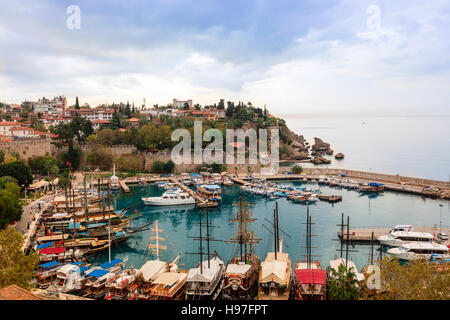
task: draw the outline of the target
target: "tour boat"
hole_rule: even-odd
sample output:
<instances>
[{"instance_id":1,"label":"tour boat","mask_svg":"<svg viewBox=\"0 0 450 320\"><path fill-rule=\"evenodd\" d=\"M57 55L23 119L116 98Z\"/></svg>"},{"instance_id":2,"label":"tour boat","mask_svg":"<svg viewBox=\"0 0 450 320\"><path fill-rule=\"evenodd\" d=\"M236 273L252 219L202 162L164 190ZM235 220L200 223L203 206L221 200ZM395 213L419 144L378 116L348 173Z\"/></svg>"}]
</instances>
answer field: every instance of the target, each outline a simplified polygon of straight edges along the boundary
<instances>
[{"instance_id":1,"label":"tour boat","mask_svg":"<svg viewBox=\"0 0 450 320\"><path fill-rule=\"evenodd\" d=\"M226 243L237 243L240 247L240 255L235 255L227 265L224 274L224 287L222 295L223 299L239 300L251 300L255 298L258 292L258 280L260 259L253 251L253 246L259 243L260 239L256 239L254 232L250 231L247 224L257 220L251 217L251 213L248 209L248 201L243 200L241 195L240 200L240 208L235 218L230 220L230 222L239 222L236 235Z\"/></svg>"},{"instance_id":2,"label":"tour boat","mask_svg":"<svg viewBox=\"0 0 450 320\"><path fill-rule=\"evenodd\" d=\"M186 296L186 300L216 300L219 296L223 288L224 284L223 274L224 270L224 263L216 254L214 257L208 260L201 261L196 267L189 270L187 281Z\"/></svg>"},{"instance_id":3,"label":"tour boat","mask_svg":"<svg viewBox=\"0 0 450 320\"><path fill-rule=\"evenodd\" d=\"M306 238L306 252L304 262L297 260L295 264L292 288L292 292L295 300L325 300L326 296L326 271L322 269L318 260L313 263L311 254L312 248L312 238L311 225L312 227L311 217L309 213L309 207L307 207Z\"/></svg>"},{"instance_id":4,"label":"tour boat","mask_svg":"<svg viewBox=\"0 0 450 320\"><path fill-rule=\"evenodd\" d=\"M187 193L171 192L165 192L162 196L158 197L153 197L141 198L145 205L154 206L165 206L180 205L184 205L195 204L195 200L192 196Z\"/></svg>"},{"instance_id":5,"label":"tour boat","mask_svg":"<svg viewBox=\"0 0 450 320\"><path fill-rule=\"evenodd\" d=\"M291 261L289 255L286 253L282 252L282 240L280 240L279 251L269 252L266 257L266 258L261 264L258 282L258 299L263 300L288 300L290 295L291 283Z\"/></svg>"},{"instance_id":6,"label":"tour boat","mask_svg":"<svg viewBox=\"0 0 450 320\"><path fill-rule=\"evenodd\" d=\"M295 300L326 300L326 271L322 269L319 262L315 261L314 263L302 262L297 261L294 268L293 287L293 294Z\"/></svg>"},{"instance_id":7,"label":"tour boat","mask_svg":"<svg viewBox=\"0 0 450 320\"><path fill-rule=\"evenodd\" d=\"M215 184L210 185L202 184L203 185L198 185L196 189L199 195L207 199L212 201L219 202L221 201L221 188L219 185Z\"/></svg>"},{"instance_id":8,"label":"tour boat","mask_svg":"<svg viewBox=\"0 0 450 320\"><path fill-rule=\"evenodd\" d=\"M359 192L364 193L376 193L384 191L384 184L372 182L367 185L363 186L361 186L358 188Z\"/></svg>"},{"instance_id":9,"label":"tour boat","mask_svg":"<svg viewBox=\"0 0 450 320\"><path fill-rule=\"evenodd\" d=\"M126 299L129 290L133 285L136 280L138 275L139 275L140 271L132 268L133 269L126 269L119 273L114 274L113 276L108 278L105 284L105 288L106 292L105 299L110 300L118 300L118 299L122 300Z\"/></svg>"},{"instance_id":10,"label":"tour boat","mask_svg":"<svg viewBox=\"0 0 450 320\"><path fill-rule=\"evenodd\" d=\"M184 299L187 284L187 280L188 274L181 272L164 272L157 277L151 284L149 289L150 293L150 300L180 300Z\"/></svg>"},{"instance_id":11,"label":"tour boat","mask_svg":"<svg viewBox=\"0 0 450 320\"><path fill-rule=\"evenodd\" d=\"M414 231L414 227L411 225L397 225L388 232L391 233L399 231L411 232Z\"/></svg>"},{"instance_id":12,"label":"tour boat","mask_svg":"<svg viewBox=\"0 0 450 320\"><path fill-rule=\"evenodd\" d=\"M433 242L434 238L432 234L423 232L415 232L399 231L394 232L389 233L391 234L379 236L377 239L381 244L386 245L393 247L398 247L402 245L407 242Z\"/></svg>"},{"instance_id":13,"label":"tour boat","mask_svg":"<svg viewBox=\"0 0 450 320\"><path fill-rule=\"evenodd\" d=\"M399 247L393 248L388 250L387 253L397 258L404 260L412 260L425 259L429 260L434 254L436 258L445 259L450 258L449 249L447 246L440 244L429 242L408 242Z\"/></svg>"},{"instance_id":14,"label":"tour boat","mask_svg":"<svg viewBox=\"0 0 450 320\"><path fill-rule=\"evenodd\" d=\"M223 274L224 272L224 263L215 251L212 258L210 258L210 241L214 240L210 235L209 231L208 212L206 208L206 236L202 236L202 211L199 212L199 220L200 224L199 233L199 237L195 239L200 241L199 248L199 262L196 267L189 270L188 274L185 298L188 300L216 300L222 292L224 284ZM203 260L203 240L207 240L206 260Z\"/></svg>"},{"instance_id":15,"label":"tour boat","mask_svg":"<svg viewBox=\"0 0 450 320\"><path fill-rule=\"evenodd\" d=\"M133 300L142 299L147 300L151 298L152 293L150 287L155 280L161 275L167 272L177 272L178 266L177 264L180 257L180 253L172 262L167 262L160 260L160 250L167 250L167 246L159 244L166 239L160 237L160 233L164 231L159 228L159 221L156 219L154 228L152 230L147 247L147 259L152 254L156 255L156 259L150 259L144 263L140 269L138 274L136 283L129 291L127 298L129 300Z\"/></svg>"}]
</instances>

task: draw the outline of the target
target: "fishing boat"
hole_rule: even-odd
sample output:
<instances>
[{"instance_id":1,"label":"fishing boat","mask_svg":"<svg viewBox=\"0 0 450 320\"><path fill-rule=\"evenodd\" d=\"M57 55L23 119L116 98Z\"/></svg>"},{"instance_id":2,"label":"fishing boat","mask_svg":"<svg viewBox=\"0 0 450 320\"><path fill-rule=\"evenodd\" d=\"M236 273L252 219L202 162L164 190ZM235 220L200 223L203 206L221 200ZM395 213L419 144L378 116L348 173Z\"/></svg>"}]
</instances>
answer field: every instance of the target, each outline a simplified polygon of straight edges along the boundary
<instances>
[{"instance_id":1,"label":"fishing boat","mask_svg":"<svg viewBox=\"0 0 450 320\"><path fill-rule=\"evenodd\" d=\"M44 289L51 285L56 279L57 272L61 266L63 266L64 265L59 262L55 261L52 261L39 265L39 269L37 273L36 274L36 278L37 286L42 289Z\"/></svg>"},{"instance_id":2,"label":"fishing boat","mask_svg":"<svg viewBox=\"0 0 450 320\"><path fill-rule=\"evenodd\" d=\"M255 298L258 292L258 281L260 258L253 251L253 246L258 244L261 240L256 238L254 232L250 231L247 224L257 220L251 217L251 213L248 208L249 204L246 199L243 202L242 195L240 195L239 210L235 218L230 220L230 222L238 222L238 226L236 234L234 238L230 239L227 243L235 243L239 244L240 250L240 255L235 255L227 265L224 274L224 285L222 299L239 300L250 300Z\"/></svg>"},{"instance_id":3,"label":"fishing boat","mask_svg":"<svg viewBox=\"0 0 450 320\"><path fill-rule=\"evenodd\" d=\"M309 213L309 206L307 212L306 250L305 259L301 262L297 260L294 267L293 288L293 296L295 300L326 300L326 271L322 269L318 261L313 262L312 259L311 249L312 249L311 217Z\"/></svg>"},{"instance_id":4,"label":"fishing boat","mask_svg":"<svg viewBox=\"0 0 450 320\"><path fill-rule=\"evenodd\" d=\"M400 231L396 231L386 235L379 236L377 239L381 244L393 247L398 247L408 242L425 242L432 243L434 238L432 234L423 232L414 232Z\"/></svg>"},{"instance_id":5,"label":"fishing boat","mask_svg":"<svg viewBox=\"0 0 450 320\"><path fill-rule=\"evenodd\" d=\"M223 274L224 272L224 264L216 252L211 259L210 256L210 241L214 241L209 234L208 212L206 208L206 237L202 237L202 213L200 210L200 236L198 239L200 242L199 249L200 249L199 253L200 260L197 266L189 270L187 281L187 285L185 297L188 300L216 300L221 294L224 284ZM203 260L203 241L205 238L207 242L207 260Z\"/></svg>"},{"instance_id":6,"label":"fishing boat","mask_svg":"<svg viewBox=\"0 0 450 320\"><path fill-rule=\"evenodd\" d=\"M290 295L291 285L291 261L289 255L283 251L283 240L279 238L278 215L278 206L276 202L276 208L274 211L273 233L274 237L274 251L268 253L265 259L261 264L258 282L258 300L288 300Z\"/></svg>"},{"instance_id":7,"label":"fishing boat","mask_svg":"<svg viewBox=\"0 0 450 320\"><path fill-rule=\"evenodd\" d=\"M120 184L119 179L115 174L115 164L113 164L113 174L110 178L109 185L110 190L115 191L117 191L121 189L121 185Z\"/></svg>"},{"instance_id":8,"label":"fishing boat","mask_svg":"<svg viewBox=\"0 0 450 320\"><path fill-rule=\"evenodd\" d=\"M204 198L210 200L210 201L219 202L221 201L221 188L219 185L215 184L203 184L197 186L197 193Z\"/></svg>"},{"instance_id":9,"label":"fishing boat","mask_svg":"<svg viewBox=\"0 0 450 320\"><path fill-rule=\"evenodd\" d=\"M176 192L165 192L162 196L158 197L151 197L141 198L145 205L154 206L163 206L184 205L195 204L195 200L190 194L183 192L184 193Z\"/></svg>"},{"instance_id":10,"label":"fishing boat","mask_svg":"<svg viewBox=\"0 0 450 320\"><path fill-rule=\"evenodd\" d=\"M423 259L430 260L433 254L435 258L444 259L450 259L449 249L447 246L440 244L429 242L408 242L399 247L388 249L387 253L393 256L402 260L416 260Z\"/></svg>"},{"instance_id":11,"label":"fishing boat","mask_svg":"<svg viewBox=\"0 0 450 320\"><path fill-rule=\"evenodd\" d=\"M380 183L371 182L367 185L359 186L358 191L361 193L378 193L384 191L384 184Z\"/></svg>"}]
</instances>

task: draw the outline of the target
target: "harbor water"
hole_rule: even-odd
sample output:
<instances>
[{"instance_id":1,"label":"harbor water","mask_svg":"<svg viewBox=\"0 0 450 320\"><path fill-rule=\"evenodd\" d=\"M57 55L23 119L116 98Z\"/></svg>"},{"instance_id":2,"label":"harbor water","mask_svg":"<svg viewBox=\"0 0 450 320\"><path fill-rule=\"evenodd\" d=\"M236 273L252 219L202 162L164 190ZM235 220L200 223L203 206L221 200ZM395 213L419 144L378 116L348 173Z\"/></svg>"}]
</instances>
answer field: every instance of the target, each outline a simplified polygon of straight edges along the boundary
<instances>
[{"instance_id":1,"label":"harbor water","mask_svg":"<svg viewBox=\"0 0 450 320\"><path fill-rule=\"evenodd\" d=\"M304 136L310 144L314 144L314 137L318 137L330 144L335 153L342 152L346 157L339 161L334 160L334 156L329 157L333 162L327 167L334 168L341 168L407 176L446 181L450 179L450 116L434 117L326 117L322 116L305 118L287 117L287 124L291 130ZM301 163L303 167L315 166L313 164Z\"/></svg>"},{"instance_id":2,"label":"harbor water","mask_svg":"<svg viewBox=\"0 0 450 320\"><path fill-rule=\"evenodd\" d=\"M393 227L397 224L411 224L415 226L439 226L441 213L443 226L450 226L450 202L401 193L386 191L376 196L360 195L357 191L325 186L321 186L321 192L325 194L343 195L343 201L333 204L321 201L309 206L312 219L313 246L312 253L325 269L329 262L342 254L338 251L341 247L337 235L342 213L350 218L350 227L375 226ZM191 237L199 237L199 217L202 210L203 228L206 221L204 210L193 206L159 207L145 206L140 198L160 195L164 192L155 184L130 186L130 193L120 192L113 194L111 199L117 209L125 208L136 203L137 206L129 209L126 215L133 216L136 211L143 214L131 223L134 228L159 219L159 227L165 231L159 236L165 238L163 245L167 246L167 250L160 253L161 260L166 261L174 259L178 253L182 254L180 261L180 268L192 268L199 260L199 255L189 253L199 252L199 242ZM262 241L255 248L256 253L264 260L266 253L273 250L274 243L273 236L265 227L270 229L276 201L278 202L280 235L284 240L284 251L289 253L293 264L295 260L304 258L306 239L306 205L296 204L284 198L273 200L257 195L248 195L248 201L253 204L250 208L252 212L252 217L258 219L249 226ZM235 235L237 225L228 221L237 214L240 191L239 185L223 186L222 196L223 200L219 208L208 209L211 237L220 241L210 241L211 254L216 251L226 263L239 248L234 244L228 244L224 242ZM152 230L145 230L134 235L125 242L112 245L112 259L128 257L127 267L140 268L149 257L147 248ZM351 244L348 248L355 251L349 252L349 259L353 260L360 270L369 260L370 244ZM93 264L103 263L109 259L107 250L91 258L89 262ZM317 184L309 183L283 181L278 183L285 185L317 187ZM203 259L206 259L206 243L203 243ZM379 257L379 250L374 250L375 258Z\"/></svg>"}]
</instances>

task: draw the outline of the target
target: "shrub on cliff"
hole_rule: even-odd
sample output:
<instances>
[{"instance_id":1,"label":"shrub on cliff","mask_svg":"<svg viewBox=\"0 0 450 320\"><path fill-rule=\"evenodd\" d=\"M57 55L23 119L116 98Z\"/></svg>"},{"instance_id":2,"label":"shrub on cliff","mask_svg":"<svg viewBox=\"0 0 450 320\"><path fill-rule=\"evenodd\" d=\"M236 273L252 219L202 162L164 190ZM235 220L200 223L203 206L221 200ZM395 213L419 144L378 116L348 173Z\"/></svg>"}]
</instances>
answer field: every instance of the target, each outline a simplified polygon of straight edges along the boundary
<instances>
[{"instance_id":1,"label":"shrub on cliff","mask_svg":"<svg viewBox=\"0 0 450 320\"><path fill-rule=\"evenodd\" d=\"M300 174L302 171L302 167L297 165L296 165L292 168L292 172L295 174Z\"/></svg>"},{"instance_id":2,"label":"shrub on cliff","mask_svg":"<svg viewBox=\"0 0 450 320\"><path fill-rule=\"evenodd\" d=\"M0 230L4 228L11 223L17 221L21 219L22 212L22 208L21 204L19 200L20 192L20 187L15 183L11 177L5 177L0 178Z\"/></svg>"}]
</instances>

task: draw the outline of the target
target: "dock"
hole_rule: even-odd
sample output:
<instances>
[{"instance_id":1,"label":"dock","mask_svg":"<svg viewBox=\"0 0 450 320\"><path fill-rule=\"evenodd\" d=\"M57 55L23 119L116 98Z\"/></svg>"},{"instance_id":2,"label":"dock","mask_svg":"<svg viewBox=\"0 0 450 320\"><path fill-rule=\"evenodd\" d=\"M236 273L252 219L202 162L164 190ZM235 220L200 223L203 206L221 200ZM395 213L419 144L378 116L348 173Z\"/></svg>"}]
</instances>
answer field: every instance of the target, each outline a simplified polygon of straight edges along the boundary
<instances>
[{"instance_id":1,"label":"dock","mask_svg":"<svg viewBox=\"0 0 450 320\"><path fill-rule=\"evenodd\" d=\"M127 185L125 180L120 180L120 184L124 192L129 193L130 191L129 187Z\"/></svg>"},{"instance_id":2,"label":"dock","mask_svg":"<svg viewBox=\"0 0 450 320\"><path fill-rule=\"evenodd\" d=\"M378 243L377 237L389 234L390 228L380 227L364 227L362 228L356 228L349 230L349 241L358 242L370 242L372 237L372 232L374 235L374 242ZM433 227L415 227L414 230L416 232L425 232L434 235L436 243L438 242L437 235L440 231L438 225ZM341 230L338 231L338 235L340 239L345 241L347 237L347 233L345 227L343 236ZM450 228L446 227L442 227L441 230L449 235ZM447 246L450 244L450 240L446 240L442 243Z\"/></svg>"},{"instance_id":3,"label":"dock","mask_svg":"<svg viewBox=\"0 0 450 320\"><path fill-rule=\"evenodd\" d=\"M318 194L318 198L321 200L331 202L329 203L334 203L340 201L342 201L342 195L332 195ZM229 176L230 179L234 182L242 185L249 186L257 186L257 184L251 183L239 178ZM273 188L276 190L280 192L285 192L287 191L283 189Z\"/></svg>"}]
</instances>

